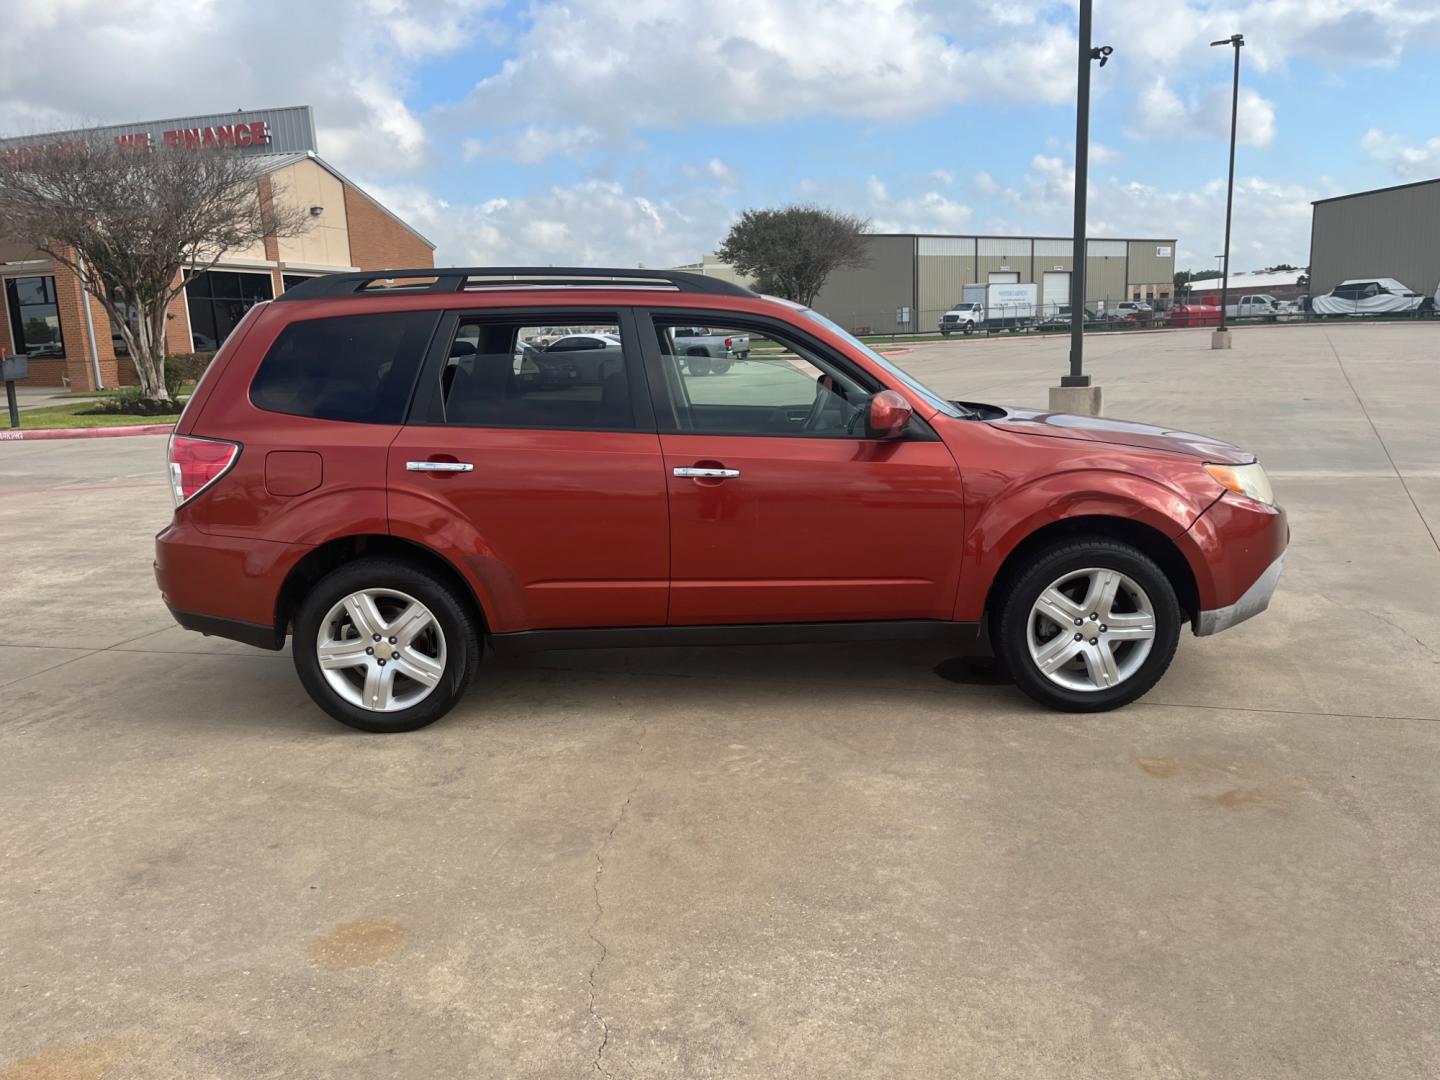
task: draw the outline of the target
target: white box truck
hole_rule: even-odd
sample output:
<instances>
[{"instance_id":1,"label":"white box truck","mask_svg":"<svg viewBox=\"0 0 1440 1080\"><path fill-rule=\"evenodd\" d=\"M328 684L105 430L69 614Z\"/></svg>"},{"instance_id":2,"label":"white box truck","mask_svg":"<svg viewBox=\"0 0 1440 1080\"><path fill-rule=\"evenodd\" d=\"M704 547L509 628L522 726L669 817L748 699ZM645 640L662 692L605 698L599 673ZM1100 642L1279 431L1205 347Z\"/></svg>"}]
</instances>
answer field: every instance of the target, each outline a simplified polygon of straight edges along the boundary
<instances>
[{"instance_id":1,"label":"white box truck","mask_svg":"<svg viewBox=\"0 0 1440 1080\"><path fill-rule=\"evenodd\" d=\"M1034 324L1039 312L1039 284L988 283L964 285L962 301L943 314L939 328L943 336L956 332L970 333L980 329L991 331L1002 329L1014 330Z\"/></svg>"}]
</instances>

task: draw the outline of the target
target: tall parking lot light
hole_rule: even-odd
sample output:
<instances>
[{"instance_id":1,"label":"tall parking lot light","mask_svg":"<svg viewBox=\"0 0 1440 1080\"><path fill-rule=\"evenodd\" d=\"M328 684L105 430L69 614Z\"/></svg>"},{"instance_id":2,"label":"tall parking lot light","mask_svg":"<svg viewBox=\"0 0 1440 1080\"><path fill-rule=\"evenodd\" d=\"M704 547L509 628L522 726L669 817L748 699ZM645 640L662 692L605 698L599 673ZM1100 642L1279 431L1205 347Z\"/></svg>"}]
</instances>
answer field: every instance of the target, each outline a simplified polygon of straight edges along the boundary
<instances>
[{"instance_id":1,"label":"tall parking lot light","mask_svg":"<svg viewBox=\"0 0 1440 1080\"><path fill-rule=\"evenodd\" d=\"M1050 409L1056 411L1099 415L1102 397L1100 388L1091 386L1089 376L1083 373L1083 336L1085 313L1087 256L1086 235L1086 209L1088 178L1088 144L1090 77L1090 64L1097 59L1102 68L1114 50L1109 46L1091 47L1092 0L1080 0L1079 8L1073 244L1070 297L1071 303L1071 341L1069 374L1061 378L1059 387L1050 387Z\"/></svg>"},{"instance_id":2,"label":"tall parking lot light","mask_svg":"<svg viewBox=\"0 0 1440 1080\"><path fill-rule=\"evenodd\" d=\"M1231 339L1226 320L1229 263L1233 199L1240 63L1240 50L1244 44L1243 34L1232 34L1229 38L1211 42L1211 47L1230 45L1234 47L1234 68L1232 92L1232 115L1231 120L1225 233L1222 269L1222 285L1220 297L1220 319L1218 327L1212 334L1212 349L1231 349Z\"/></svg>"}]
</instances>

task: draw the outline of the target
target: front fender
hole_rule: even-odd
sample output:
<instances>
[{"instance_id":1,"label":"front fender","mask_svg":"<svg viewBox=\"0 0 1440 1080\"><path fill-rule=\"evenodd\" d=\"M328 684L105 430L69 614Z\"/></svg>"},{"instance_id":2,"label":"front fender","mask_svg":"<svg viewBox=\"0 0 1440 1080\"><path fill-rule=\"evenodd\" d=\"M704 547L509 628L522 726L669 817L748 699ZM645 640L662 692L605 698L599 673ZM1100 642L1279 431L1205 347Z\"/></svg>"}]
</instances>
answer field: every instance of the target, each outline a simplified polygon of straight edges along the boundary
<instances>
[{"instance_id":1,"label":"front fender","mask_svg":"<svg viewBox=\"0 0 1440 1080\"><path fill-rule=\"evenodd\" d=\"M974 517L965 542L965 569L957 596L955 619L968 622L981 618L987 597L1001 567L1018 545L1041 528L1068 520L1085 517L1117 518L1144 525L1172 541L1186 532L1215 498L1209 493L1200 495L1159 475L1153 477L1110 465L1095 464L1076 467L999 487ZM972 479L987 480L967 473L967 490Z\"/></svg>"}]
</instances>

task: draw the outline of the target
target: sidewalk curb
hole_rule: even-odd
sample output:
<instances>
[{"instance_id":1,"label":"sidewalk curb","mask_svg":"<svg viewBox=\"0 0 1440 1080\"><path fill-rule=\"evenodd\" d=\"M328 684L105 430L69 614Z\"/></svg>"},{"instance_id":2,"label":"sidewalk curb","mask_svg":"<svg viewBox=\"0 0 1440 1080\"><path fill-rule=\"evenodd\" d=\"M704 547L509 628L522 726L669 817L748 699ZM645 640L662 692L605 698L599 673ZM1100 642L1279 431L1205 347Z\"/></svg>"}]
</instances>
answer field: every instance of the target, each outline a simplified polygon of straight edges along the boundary
<instances>
[{"instance_id":1,"label":"sidewalk curb","mask_svg":"<svg viewBox=\"0 0 1440 1080\"><path fill-rule=\"evenodd\" d=\"M171 433L175 423L146 425L120 425L109 427L81 428L66 429L62 428L46 429L0 429L0 442L15 441L97 438L164 434Z\"/></svg>"}]
</instances>

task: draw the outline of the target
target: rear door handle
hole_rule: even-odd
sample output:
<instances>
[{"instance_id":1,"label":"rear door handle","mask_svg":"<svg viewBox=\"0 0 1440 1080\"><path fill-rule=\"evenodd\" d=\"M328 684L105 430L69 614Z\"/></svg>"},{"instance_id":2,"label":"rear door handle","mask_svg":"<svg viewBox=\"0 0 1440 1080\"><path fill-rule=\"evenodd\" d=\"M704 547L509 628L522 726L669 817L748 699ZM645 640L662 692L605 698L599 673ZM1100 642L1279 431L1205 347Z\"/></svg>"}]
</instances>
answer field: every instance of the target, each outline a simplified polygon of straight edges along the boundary
<instances>
[{"instance_id":1,"label":"rear door handle","mask_svg":"<svg viewBox=\"0 0 1440 1080\"><path fill-rule=\"evenodd\" d=\"M472 463L464 462L438 461L408 461L406 465L406 470L412 472L457 473L472 472L474 467Z\"/></svg>"},{"instance_id":2,"label":"rear door handle","mask_svg":"<svg viewBox=\"0 0 1440 1080\"><path fill-rule=\"evenodd\" d=\"M734 478L740 476L740 470L724 468L690 467L677 467L672 470L675 477L688 478Z\"/></svg>"}]
</instances>

